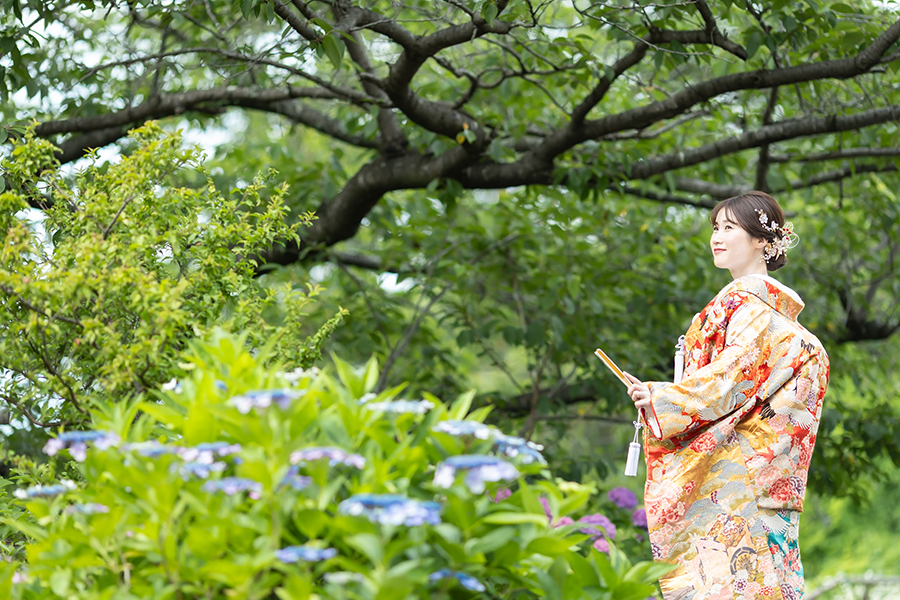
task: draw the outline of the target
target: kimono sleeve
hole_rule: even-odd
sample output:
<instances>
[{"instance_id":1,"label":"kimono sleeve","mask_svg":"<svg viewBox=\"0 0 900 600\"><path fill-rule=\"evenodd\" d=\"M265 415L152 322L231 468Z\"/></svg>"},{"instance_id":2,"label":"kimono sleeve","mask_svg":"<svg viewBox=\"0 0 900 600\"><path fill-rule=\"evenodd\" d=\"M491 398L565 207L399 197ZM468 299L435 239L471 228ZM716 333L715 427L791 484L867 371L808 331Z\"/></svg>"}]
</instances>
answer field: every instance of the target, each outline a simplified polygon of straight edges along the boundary
<instances>
[{"instance_id":1,"label":"kimono sleeve","mask_svg":"<svg viewBox=\"0 0 900 600\"><path fill-rule=\"evenodd\" d=\"M651 392L651 411L646 416L647 420L654 419L650 428L659 439L667 439L699 429L753 404L756 393L763 378L761 366L767 360L766 339L773 310L761 301L744 300L723 325L726 329L724 345L712 361L678 383L652 382L648 384Z\"/></svg>"}]
</instances>

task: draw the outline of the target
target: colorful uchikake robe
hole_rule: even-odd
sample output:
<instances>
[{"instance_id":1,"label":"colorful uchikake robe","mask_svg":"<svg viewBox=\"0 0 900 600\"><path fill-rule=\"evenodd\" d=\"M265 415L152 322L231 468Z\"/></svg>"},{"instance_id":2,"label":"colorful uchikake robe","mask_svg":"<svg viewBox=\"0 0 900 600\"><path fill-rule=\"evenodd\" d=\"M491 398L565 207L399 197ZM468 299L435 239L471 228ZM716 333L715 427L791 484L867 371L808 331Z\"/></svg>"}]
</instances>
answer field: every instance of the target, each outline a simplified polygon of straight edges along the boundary
<instances>
[{"instance_id":1,"label":"colorful uchikake robe","mask_svg":"<svg viewBox=\"0 0 900 600\"><path fill-rule=\"evenodd\" d=\"M803 578L797 542L799 514L802 510L808 471L829 376L829 359L819 340L796 321L804 304L790 289L767 276L749 275L732 281L695 317L685 337L685 371L681 383L650 382L652 410L645 412L649 426L643 435L648 474L644 497L654 559L678 564L678 568L659 581L666 600L753 599L796 600L803 595Z\"/></svg>"}]
</instances>

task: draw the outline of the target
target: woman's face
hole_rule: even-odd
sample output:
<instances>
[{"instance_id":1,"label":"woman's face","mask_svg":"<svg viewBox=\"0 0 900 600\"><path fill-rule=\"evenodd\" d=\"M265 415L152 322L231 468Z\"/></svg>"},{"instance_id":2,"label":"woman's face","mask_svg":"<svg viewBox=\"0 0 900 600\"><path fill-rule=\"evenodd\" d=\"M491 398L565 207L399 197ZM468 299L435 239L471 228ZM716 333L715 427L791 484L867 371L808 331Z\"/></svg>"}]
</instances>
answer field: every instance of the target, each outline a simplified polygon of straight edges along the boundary
<instances>
[{"instance_id":1,"label":"woman's face","mask_svg":"<svg viewBox=\"0 0 900 600\"><path fill-rule=\"evenodd\" d=\"M717 216L710 242L716 267L730 270L733 277L737 278L749 273L758 272L765 272L765 263L760 261L766 242L760 238L754 239L743 229L738 225L729 211L721 210Z\"/></svg>"}]
</instances>

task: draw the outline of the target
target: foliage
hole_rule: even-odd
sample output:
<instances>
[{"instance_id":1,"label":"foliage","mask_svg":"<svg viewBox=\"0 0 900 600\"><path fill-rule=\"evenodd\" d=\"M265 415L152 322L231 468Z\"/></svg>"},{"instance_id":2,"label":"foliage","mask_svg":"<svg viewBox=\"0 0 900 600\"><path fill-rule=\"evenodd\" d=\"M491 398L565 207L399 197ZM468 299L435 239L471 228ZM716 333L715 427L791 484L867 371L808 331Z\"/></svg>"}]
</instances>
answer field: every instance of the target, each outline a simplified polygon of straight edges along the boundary
<instances>
[{"instance_id":1,"label":"foliage","mask_svg":"<svg viewBox=\"0 0 900 600\"><path fill-rule=\"evenodd\" d=\"M449 406L430 395L418 403L396 400L403 387L370 394L379 370L373 360L359 370L335 358L335 376L313 370L284 373L266 365L271 348L262 349L255 357L246 350L248 340L218 332L210 343L193 343L184 360L185 374L174 389L157 393L158 400L134 403L111 402L95 414L95 427L126 442L103 449L89 447L78 468L78 489L47 498L33 496L23 502L32 518L2 519L31 538L26 550L27 565L0 565L7 583L18 570L15 584L0 589L5 598L303 598L312 596L349 598L470 597L480 584L490 597L640 599L654 592L653 582L670 567L650 562L633 564L611 543L608 554L591 548L591 536L579 533L586 525L550 523L543 502L553 515L579 515L591 496L591 487L552 478L551 473L523 446L507 460L486 453L518 442L495 431L484 439L455 429L477 428L489 410L469 411L473 394L464 394ZM385 494L439 504L440 520L413 524L414 512L392 513L393 523L378 523L345 506L360 494ZM502 481L485 471L479 487L474 469L444 482L441 469L466 455L485 458L519 471ZM468 574L478 581L431 578L443 569ZM293 553L321 553L293 564ZM323 460L308 453L330 446ZM233 476L239 477L250 492L238 491ZM233 486L222 493L212 489L227 482ZM627 494L609 499L627 505ZM609 523L597 514L589 523ZM272 396L252 393L267 389Z\"/></svg>"},{"instance_id":2,"label":"foliage","mask_svg":"<svg viewBox=\"0 0 900 600\"><path fill-rule=\"evenodd\" d=\"M203 177L200 150L182 147L180 134L165 134L152 123L133 132L134 151L115 165L101 165L95 160L72 178L62 175L51 144L30 134L15 146L5 168L13 188L0 196L0 230L4 231L0 259L0 370L0 398L35 425L47 426L86 420L87 406L97 395L127 401L169 378L185 342L217 325L252 331L251 344L272 343L289 366L308 366L318 358L320 345L344 314L341 308L321 332L303 341L303 308L319 290L299 290L291 285L269 286L254 277L254 262L248 259L276 242L295 238L297 228L313 219L307 214L294 226L285 225L284 185L275 188L265 201L272 172L225 196L210 183L192 188L172 186L171 178L191 167ZM54 205L38 225L26 209L29 201L39 203L47 199Z\"/></svg>"}]
</instances>

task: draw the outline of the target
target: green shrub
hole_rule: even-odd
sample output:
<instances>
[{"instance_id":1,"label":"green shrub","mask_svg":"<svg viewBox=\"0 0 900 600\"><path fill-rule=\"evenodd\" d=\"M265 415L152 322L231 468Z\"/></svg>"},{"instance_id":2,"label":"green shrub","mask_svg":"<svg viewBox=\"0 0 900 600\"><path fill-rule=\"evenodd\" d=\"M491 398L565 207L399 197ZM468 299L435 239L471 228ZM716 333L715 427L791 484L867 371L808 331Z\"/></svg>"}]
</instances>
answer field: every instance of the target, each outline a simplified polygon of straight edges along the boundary
<instances>
[{"instance_id":1,"label":"green shrub","mask_svg":"<svg viewBox=\"0 0 900 600\"><path fill-rule=\"evenodd\" d=\"M318 359L321 342L346 313L342 310L311 337L304 330L304 308L318 290L286 284L278 286L256 277L254 257L275 244L297 239L297 230L312 221L312 214L302 214L294 225L287 225L286 185L272 186L273 171L223 195L203 172L203 157L197 148L185 148L179 134L167 134L156 124L150 123L131 132L132 151L113 165L92 161L74 176L61 173L52 144L29 135L17 143L0 168L11 183L9 190L0 194L0 398L13 417L41 427L75 426L88 420L89 406L95 398L128 401L168 380L188 340L206 336L215 326L250 332L254 346L273 341L283 362L304 367ZM44 206L44 218L38 227L27 206ZM179 185L186 178L198 181L194 187Z\"/></svg>"},{"instance_id":2,"label":"green shrub","mask_svg":"<svg viewBox=\"0 0 900 600\"><path fill-rule=\"evenodd\" d=\"M335 358L334 374L300 370L286 373L268 367L271 349L248 353L245 339L218 332L209 343L193 343L182 363L183 377L147 403L113 403L93 414L96 433L63 434L47 443L47 453L75 458L77 481L50 489L29 487L35 476L19 477L26 515L4 514L2 522L29 537L22 563L0 564L0 597L89 599L202 598L454 598L458 597L642 599L653 593L655 580L667 568L648 561L634 565L611 543L608 555L591 547L594 536L579 532L583 524L550 523L542 501L553 515L582 515L594 490L587 486L553 479L536 448L482 424L490 407L469 411L473 394L463 395L448 406L431 396L415 401L400 400L401 387L372 395L378 371L374 361L357 370ZM404 499L377 513L364 504L385 495Z\"/></svg>"}]
</instances>

